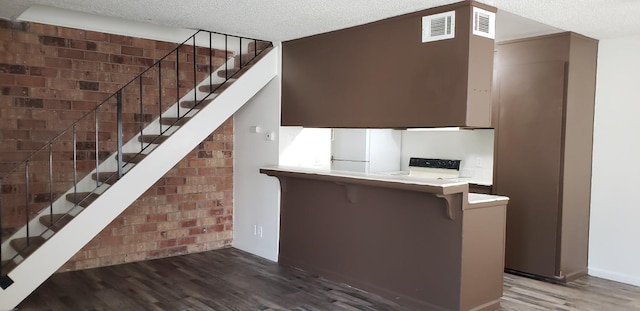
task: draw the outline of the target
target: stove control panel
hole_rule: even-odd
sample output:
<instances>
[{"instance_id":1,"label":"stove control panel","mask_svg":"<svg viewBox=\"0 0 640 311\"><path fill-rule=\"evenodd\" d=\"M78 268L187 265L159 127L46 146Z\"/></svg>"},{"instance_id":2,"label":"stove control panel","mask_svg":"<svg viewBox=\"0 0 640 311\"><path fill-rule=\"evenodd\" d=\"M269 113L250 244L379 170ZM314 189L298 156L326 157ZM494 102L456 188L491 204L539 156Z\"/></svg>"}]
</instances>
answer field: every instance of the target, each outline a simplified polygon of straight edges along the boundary
<instances>
[{"instance_id":1,"label":"stove control panel","mask_svg":"<svg viewBox=\"0 0 640 311\"><path fill-rule=\"evenodd\" d=\"M438 159L418 158L414 158L410 158L409 167L435 168L448 169L452 169L459 170L460 166L461 160Z\"/></svg>"}]
</instances>

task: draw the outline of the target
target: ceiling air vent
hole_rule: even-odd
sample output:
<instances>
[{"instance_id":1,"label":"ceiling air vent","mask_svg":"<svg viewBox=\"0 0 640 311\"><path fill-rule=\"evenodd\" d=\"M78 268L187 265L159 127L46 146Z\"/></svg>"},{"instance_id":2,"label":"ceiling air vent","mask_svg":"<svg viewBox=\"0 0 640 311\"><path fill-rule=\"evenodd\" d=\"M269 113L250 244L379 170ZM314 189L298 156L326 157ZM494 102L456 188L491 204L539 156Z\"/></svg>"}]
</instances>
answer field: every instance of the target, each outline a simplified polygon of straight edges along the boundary
<instances>
[{"instance_id":1,"label":"ceiling air vent","mask_svg":"<svg viewBox=\"0 0 640 311\"><path fill-rule=\"evenodd\" d=\"M476 35L492 39L495 39L495 13L484 10L479 8L473 7L473 34Z\"/></svg>"},{"instance_id":2,"label":"ceiling air vent","mask_svg":"<svg viewBox=\"0 0 640 311\"><path fill-rule=\"evenodd\" d=\"M441 40L450 39L455 37L455 11L448 12L427 16L422 17L422 42L429 42Z\"/></svg>"}]
</instances>

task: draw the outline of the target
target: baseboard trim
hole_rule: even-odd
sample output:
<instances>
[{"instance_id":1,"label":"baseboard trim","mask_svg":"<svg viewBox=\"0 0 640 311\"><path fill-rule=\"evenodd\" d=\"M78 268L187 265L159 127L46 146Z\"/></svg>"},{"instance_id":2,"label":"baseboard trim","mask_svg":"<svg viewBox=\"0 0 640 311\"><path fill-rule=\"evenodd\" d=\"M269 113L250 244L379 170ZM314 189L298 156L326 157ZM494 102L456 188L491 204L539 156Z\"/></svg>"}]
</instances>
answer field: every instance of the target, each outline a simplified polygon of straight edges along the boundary
<instances>
[{"instance_id":1,"label":"baseboard trim","mask_svg":"<svg viewBox=\"0 0 640 311\"><path fill-rule=\"evenodd\" d=\"M588 274L591 276L627 284L636 286L640 286L640 276L629 275L607 270L596 268L590 267L588 270Z\"/></svg>"}]
</instances>

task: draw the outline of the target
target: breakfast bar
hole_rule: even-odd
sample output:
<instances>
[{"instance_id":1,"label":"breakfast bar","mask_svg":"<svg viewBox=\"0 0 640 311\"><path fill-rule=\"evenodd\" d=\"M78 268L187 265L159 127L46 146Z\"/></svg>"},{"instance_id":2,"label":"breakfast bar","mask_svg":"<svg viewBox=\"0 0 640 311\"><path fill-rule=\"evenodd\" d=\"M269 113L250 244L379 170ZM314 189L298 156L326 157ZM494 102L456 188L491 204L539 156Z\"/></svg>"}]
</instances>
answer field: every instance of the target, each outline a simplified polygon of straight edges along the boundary
<instances>
[{"instance_id":1,"label":"breakfast bar","mask_svg":"<svg viewBox=\"0 0 640 311\"><path fill-rule=\"evenodd\" d=\"M332 280L341 282L391 299L412 309L427 310L497 310L502 294L506 206L509 198L483 194L469 193L469 183L456 179L428 179L402 175L391 175L276 166L259 169L261 173L279 178L281 188L280 235L279 263L284 265L293 266Z\"/></svg>"}]
</instances>

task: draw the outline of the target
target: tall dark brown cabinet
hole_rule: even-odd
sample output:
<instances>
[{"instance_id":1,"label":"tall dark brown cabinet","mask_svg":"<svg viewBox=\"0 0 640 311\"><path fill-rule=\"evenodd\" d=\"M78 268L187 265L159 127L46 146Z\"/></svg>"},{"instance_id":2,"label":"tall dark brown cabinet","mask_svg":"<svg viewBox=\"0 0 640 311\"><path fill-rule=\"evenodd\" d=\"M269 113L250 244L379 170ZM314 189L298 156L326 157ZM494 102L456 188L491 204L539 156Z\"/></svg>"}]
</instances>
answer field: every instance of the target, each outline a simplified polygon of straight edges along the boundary
<instances>
[{"instance_id":1,"label":"tall dark brown cabinet","mask_svg":"<svg viewBox=\"0 0 640 311\"><path fill-rule=\"evenodd\" d=\"M494 191L498 194L510 197L507 215L507 227L505 269L566 283L587 273L592 148L597 50L598 41L573 33L562 33L553 35L497 43L497 76L495 89L496 127L496 139Z\"/></svg>"}]
</instances>

